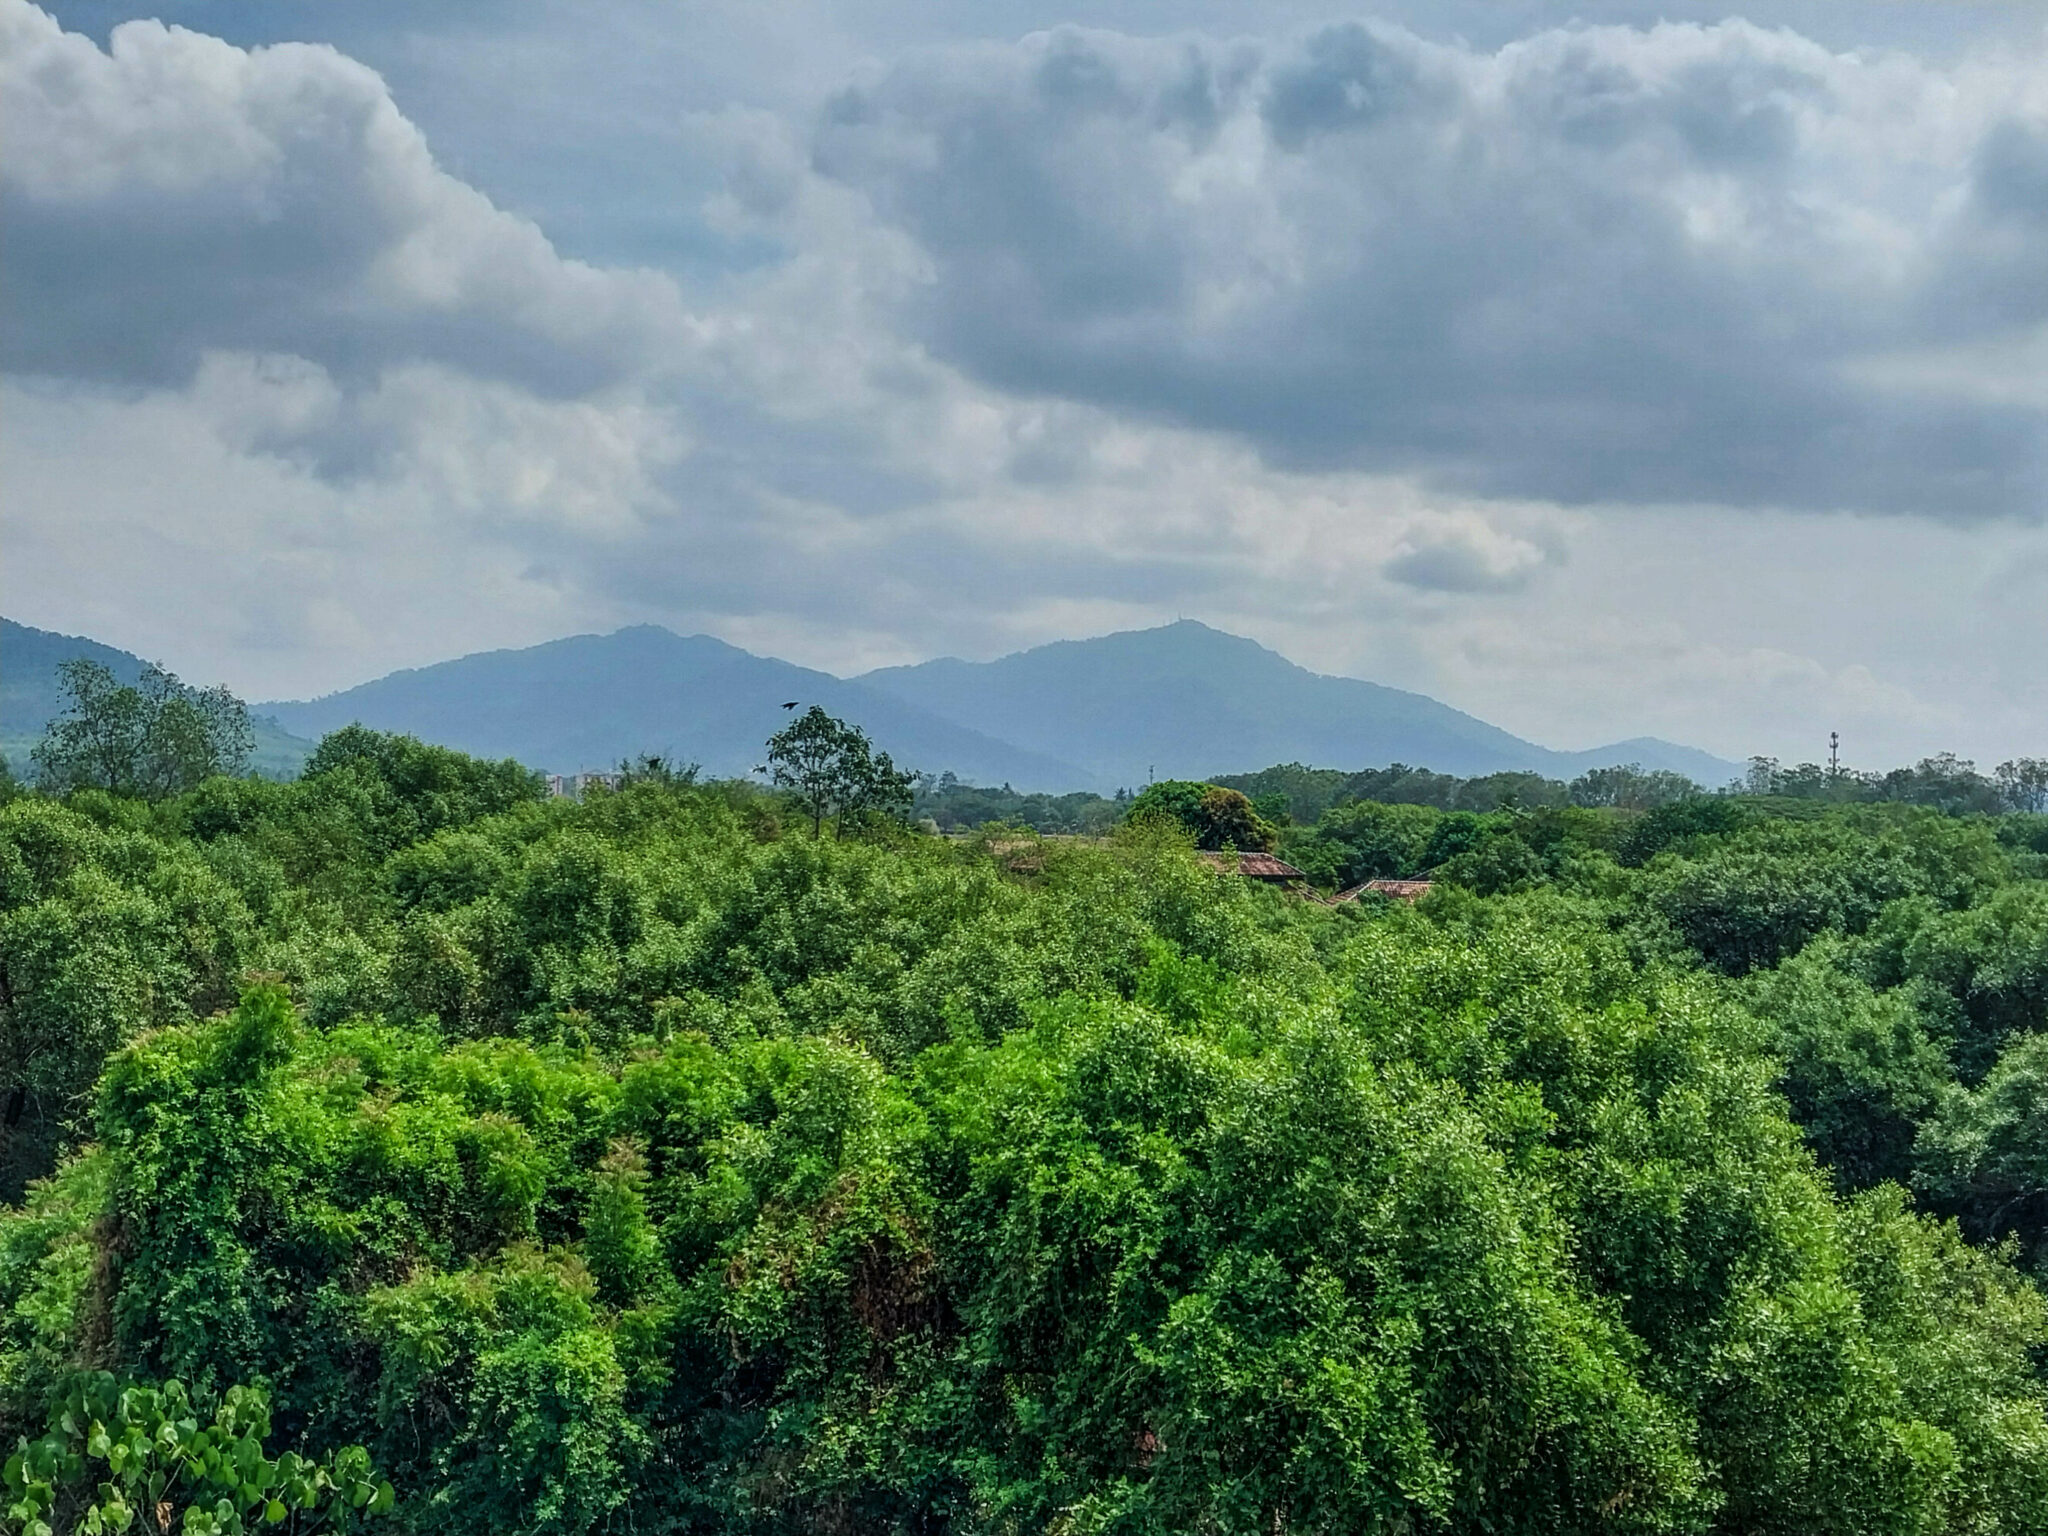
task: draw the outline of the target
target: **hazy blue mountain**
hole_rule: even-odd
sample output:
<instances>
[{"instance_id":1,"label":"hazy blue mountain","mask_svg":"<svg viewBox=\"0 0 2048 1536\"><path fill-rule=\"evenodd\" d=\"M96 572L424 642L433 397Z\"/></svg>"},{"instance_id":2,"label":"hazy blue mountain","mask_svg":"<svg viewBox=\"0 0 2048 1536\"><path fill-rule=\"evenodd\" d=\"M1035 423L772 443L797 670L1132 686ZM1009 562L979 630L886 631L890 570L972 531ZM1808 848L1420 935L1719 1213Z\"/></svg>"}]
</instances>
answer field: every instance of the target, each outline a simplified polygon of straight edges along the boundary
<instances>
[{"instance_id":1,"label":"hazy blue mountain","mask_svg":"<svg viewBox=\"0 0 2048 1536\"><path fill-rule=\"evenodd\" d=\"M56 676L59 663L80 656L106 666L120 682L132 684L139 678L145 664L141 657L88 638L45 631L0 618L0 749L16 775L27 776L31 751L64 706ZM312 750L314 744L289 734L274 720L251 711L256 740L253 767L266 775L285 777L296 773Z\"/></svg>"},{"instance_id":2,"label":"hazy blue mountain","mask_svg":"<svg viewBox=\"0 0 2048 1536\"><path fill-rule=\"evenodd\" d=\"M321 699L256 705L259 769L294 772L318 736L354 720L479 754L564 772L605 767L647 751L700 763L712 775L740 775L760 761L765 739L787 720L784 702L815 703L861 726L901 764L974 782L1056 791L1142 785L1148 777L1197 777L1254 770L1289 761L1356 770L1397 761L1464 775L1523 767L1561 778L1622 761L1676 769L1711 787L1737 774L1737 764L1647 737L1573 753L1548 750L1419 694L1310 672L1256 643L1189 621L1160 628L1054 644L982 664L946 659L843 679L700 637L644 626L467 657L397 673ZM53 634L0 619L0 746L18 772L60 703L54 669L67 656L86 655L132 682L142 659L86 638Z\"/></svg>"},{"instance_id":3,"label":"hazy blue mountain","mask_svg":"<svg viewBox=\"0 0 2048 1536\"><path fill-rule=\"evenodd\" d=\"M648 751L699 764L713 776L740 775L761 761L765 740L789 720L783 703L817 704L861 727L902 765L985 783L1013 782L1018 787L1091 788L1091 775L1053 749L1028 750L968 728L884 692L772 658L759 657L708 636L681 637L658 626L638 626L604 636L578 636L523 649L483 653L388 676L314 701L263 704L289 729L314 737L355 721L377 729L401 732L486 757L512 756L532 766L563 772L605 768Z\"/></svg>"},{"instance_id":4,"label":"hazy blue mountain","mask_svg":"<svg viewBox=\"0 0 2048 1536\"><path fill-rule=\"evenodd\" d=\"M1398 762L1465 776L1519 768L1567 779L1590 767L1630 762L1679 770L1711 786L1733 776L1737 765L1646 737L1577 753L1545 749L1423 695L1358 680L1315 674L1258 644L1191 620L1163 627L1050 644L982 664L946 659L870 672L857 681L958 723L1040 751L1055 751L1105 782L1140 786L1151 777L1194 777L1251 771L1284 762L1355 769Z\"/></svg>"}]
</instances>

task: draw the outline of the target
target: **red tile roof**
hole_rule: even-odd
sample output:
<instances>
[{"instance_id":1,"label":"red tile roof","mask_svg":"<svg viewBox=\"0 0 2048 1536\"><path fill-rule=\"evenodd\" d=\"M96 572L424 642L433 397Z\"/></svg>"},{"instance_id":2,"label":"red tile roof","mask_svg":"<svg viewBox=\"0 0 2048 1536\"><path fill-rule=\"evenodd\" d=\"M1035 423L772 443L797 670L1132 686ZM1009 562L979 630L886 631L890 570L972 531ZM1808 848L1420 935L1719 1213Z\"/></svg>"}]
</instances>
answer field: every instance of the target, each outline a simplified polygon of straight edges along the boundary
<instances>
[{"instance_id":1,"label":"red tile roof","mask_svg":"<svg viewBox=\"0 0 2048 1536\"><path fill-rule=\"evenodd\" d=\"M1374 879L1341 891L1331 898L1332 903L1355 901L1362 893L1371 892L1404 901L1413 901L1427 894L1432 889L1432 882L1425 880Z\"/></svg>"},{"instance_id":2,"label":"red tile roof","mask_svg":"<svg viewBox=\"0 0 2048 1536\"><path fill-rule=\"evenodd\" d=\"M1259 852L1236 853L1203 851L1200 856L1213 867L1224 873L1234 873L1249 879L1273 881L1306 880L1304 872L1269 853Z\"/></svg>"}]
</instances>

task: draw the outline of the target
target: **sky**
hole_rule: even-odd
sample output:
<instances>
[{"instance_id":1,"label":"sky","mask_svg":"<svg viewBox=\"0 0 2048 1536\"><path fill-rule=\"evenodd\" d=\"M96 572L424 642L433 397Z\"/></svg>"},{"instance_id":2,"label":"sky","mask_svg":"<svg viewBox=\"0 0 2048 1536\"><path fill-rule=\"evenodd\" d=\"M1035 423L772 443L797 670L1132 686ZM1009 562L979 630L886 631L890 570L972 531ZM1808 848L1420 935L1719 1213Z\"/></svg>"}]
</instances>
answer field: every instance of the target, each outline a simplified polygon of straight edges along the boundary
<instances>
[{"instance_id":1,"label":"sky","mask_svg":"<svg viewBox=\"0 0 2048 1536\"><path fill-rule=\"evenodd\" d=\"M1848 763L1877 768L1952 749L1987 765L2048 747L2048 1L1794 0L1731 14L1714 5L1400 0L1371 8L1225 0L452 0L437 6L261 0L0 4L0 613L128 648L255 699L307 696L472 651L652 621L839 673L1197 618L1322 670L1417 689L1560 749L1650 733L1734 757L1820 758L1836 729Z\"/></svg>"}]
</instances>

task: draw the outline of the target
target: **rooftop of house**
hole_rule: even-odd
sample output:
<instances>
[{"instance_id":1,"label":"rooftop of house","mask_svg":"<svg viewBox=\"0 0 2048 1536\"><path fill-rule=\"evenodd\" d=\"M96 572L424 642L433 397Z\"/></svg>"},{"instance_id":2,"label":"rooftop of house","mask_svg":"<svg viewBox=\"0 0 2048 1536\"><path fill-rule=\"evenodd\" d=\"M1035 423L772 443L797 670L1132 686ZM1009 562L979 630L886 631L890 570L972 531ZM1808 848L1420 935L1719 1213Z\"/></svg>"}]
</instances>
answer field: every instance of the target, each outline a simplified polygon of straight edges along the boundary
<instances>
[{"instance_id":1,"label":"rooftop of house","mask_svg":"<svg viewBox=\"0 0 2048 1536\"><path fill-rule=\"evenodd\" d=\"M1354 901L1363 894L1370 892L1405 901L1418 900L1432 889L1432 881L1423 880L1373 879L1343 890L1330 899L1334 903Z\"/></svg>"},{"instance_id":2,"label":"rooftop of house","mask_svg":"<svg viewBox=\"0 0 2048 1536\"><path fill-rule=\"evenodd\" d=\"M1224 873L1233 873L1249 879L1269 881L1297 881L1307 879L1303 871L1269 853L1255 851L1240 853L1226 850L1221 852L1203 851L1200 856L1213 867Z\"/></svg>"}]
</instances>

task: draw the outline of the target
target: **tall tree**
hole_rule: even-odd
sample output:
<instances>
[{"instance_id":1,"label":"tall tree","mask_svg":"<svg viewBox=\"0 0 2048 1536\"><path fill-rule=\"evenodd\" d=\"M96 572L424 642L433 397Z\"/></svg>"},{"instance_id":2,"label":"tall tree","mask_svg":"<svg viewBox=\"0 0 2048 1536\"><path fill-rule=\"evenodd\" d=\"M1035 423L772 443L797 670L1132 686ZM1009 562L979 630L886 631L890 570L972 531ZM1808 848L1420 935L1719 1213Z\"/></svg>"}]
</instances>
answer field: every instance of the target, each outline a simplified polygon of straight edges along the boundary
<instances>
[{"instance_id":1,"label":"tall tree","mask_svg":"<svg viewBox=\"0 0 2048 1536\"><path fill-rule=\"evenodd\" d=\"M2000 794L2007 806L2016 811L2038 812L2048 807L2048 760L2022 757L1999 764L1995 771L1995 779Z\"/></svg>"},{"instance_id":2,"label":"tall tree","mask_svg":"<svg viewBox=\"0 0 2048 1536\"><path fill-rule=\"evenodd\" d=\"M768 764L774 784L792 791L798 804L813 817L814 838L820 836L825 818L834 817L841 834L848 823L884 816L901 816L912 804L916 775L896 768L889 754L875 749L864 731L813 706L768 741Z\"/></svg>"},{"instance_id":3,"label":"tall tree","mask_svg":"<svg viewBox=\"0 0 2048 1536\"><path fill-rule=\"evenodd\" d=\"M242 772L255 745L246 706L223 686L203 690L186 685L159 665L148 665L135 685L123 685L106 666L83 657L59 663L60 682L68 707L31 754L40 784L56 791L93 787L128 796L157 800L189 789L210 776Z\"/></svg>"}]
</instances>

